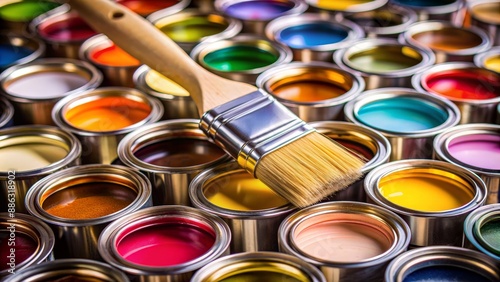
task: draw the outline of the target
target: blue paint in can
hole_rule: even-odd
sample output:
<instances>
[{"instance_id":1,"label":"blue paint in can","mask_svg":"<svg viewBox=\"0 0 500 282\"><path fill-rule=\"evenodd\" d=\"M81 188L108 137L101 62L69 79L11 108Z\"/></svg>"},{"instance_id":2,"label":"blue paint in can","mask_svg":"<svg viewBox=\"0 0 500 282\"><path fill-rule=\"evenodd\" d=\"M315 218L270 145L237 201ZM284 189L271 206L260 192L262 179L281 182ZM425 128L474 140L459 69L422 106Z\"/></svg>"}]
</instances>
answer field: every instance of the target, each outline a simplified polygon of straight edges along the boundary
<instances>
[{"instance_id":1,"label":"blue paint in can","mask_svg":"<svg viewBox=\"0 0 500 282\"><path fill-rule=\"evenodd\" d=\"M346 39L348 36L348 32L344 29L338 27L332 24L316 23L312 23L308 24L287 27L280 32L277 39L292 48L307 49L323 45L334 44Z\"/></svg>"}]
</instances>

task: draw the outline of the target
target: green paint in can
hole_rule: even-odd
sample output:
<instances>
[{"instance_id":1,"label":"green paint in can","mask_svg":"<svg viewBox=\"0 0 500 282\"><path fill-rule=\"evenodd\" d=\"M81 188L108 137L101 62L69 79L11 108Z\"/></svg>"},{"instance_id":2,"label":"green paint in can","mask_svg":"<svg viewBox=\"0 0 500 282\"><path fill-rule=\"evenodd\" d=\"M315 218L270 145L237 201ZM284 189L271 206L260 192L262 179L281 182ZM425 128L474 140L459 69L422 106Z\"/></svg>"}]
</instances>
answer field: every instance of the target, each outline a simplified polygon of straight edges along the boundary
<instances>
[{"instance_id":1,"label":"green paint in can","mask_svg":"<svg viewBox=\"0 0 500 282\"><path fill-rule=\"evenodd\" d=\"M49 1L37 0L25 0L21 1L16 1L5 5L0 7L0 18L10 21L15 22L25 22L30 21L36 17L42 14L59 6L60 4L53 2Z\"/></svg>"},{"instance_id":2,"label":"green paint in can","mask_svg":"<svg viewBox=\"0 0 500 282\"><path fill-rule=\"evenodd\" d=\"M278 60L278 55L272 53L268 51L252 46L233 46L214 51L208 54L203 58L203 62L209 67L216 70L229 72L234 71L247 71L268 66L274 63Z\"/></svg>"}]
</instances>

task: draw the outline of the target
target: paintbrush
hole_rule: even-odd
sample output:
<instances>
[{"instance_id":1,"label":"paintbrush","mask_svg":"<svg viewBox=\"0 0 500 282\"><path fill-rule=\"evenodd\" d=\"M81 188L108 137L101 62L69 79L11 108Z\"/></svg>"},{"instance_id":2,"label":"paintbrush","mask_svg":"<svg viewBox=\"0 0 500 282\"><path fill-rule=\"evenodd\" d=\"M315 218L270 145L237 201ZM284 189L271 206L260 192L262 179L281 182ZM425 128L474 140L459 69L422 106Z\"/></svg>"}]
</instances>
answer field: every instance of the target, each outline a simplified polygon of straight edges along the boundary
<instances>
[{"instance_id":1,"label":"paintbrush","mask_svg":"<svg viewBox=\"0 0 500 282\"><path fill-rule=\"evenodd\" d=\"M303 207L317 202L352 183L362 175L361 169L364 164L360 159L332 140L316 131L268 94L251 85L222 78L206 70L195 62L174 42L148 21L124 7L109 0L67 0L71 7L78 12L85 21L97 31L106 34L114 43L139 60L185 88L191 95L201 114L200 127L211 140L236 159L240 166L244 168L280 195L296 206Z\"/></svg>"}]
</instances>

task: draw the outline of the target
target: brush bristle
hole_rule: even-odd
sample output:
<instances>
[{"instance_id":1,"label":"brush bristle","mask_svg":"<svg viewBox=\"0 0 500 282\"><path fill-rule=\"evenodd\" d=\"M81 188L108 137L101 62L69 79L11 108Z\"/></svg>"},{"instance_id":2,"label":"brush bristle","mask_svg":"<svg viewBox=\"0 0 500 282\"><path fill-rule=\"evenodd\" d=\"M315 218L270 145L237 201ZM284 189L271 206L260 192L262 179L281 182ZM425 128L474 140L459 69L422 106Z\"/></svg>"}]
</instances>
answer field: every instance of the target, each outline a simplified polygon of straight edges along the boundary
<instances>
[{"instance_id":1,"label":"brush bristle","mask_svg":"<svg viewBox=\"0 0 500 282\"><path fill-rule=\"evenodd\" d=\"M303 207L316 203L328 196L348 186L362 176L361 168L365 165L363 161L329 138L317 132L312 132L264 156L260 161L256 169L256 176L269 187L296 206Z\"/></svg>"}]
</instances>

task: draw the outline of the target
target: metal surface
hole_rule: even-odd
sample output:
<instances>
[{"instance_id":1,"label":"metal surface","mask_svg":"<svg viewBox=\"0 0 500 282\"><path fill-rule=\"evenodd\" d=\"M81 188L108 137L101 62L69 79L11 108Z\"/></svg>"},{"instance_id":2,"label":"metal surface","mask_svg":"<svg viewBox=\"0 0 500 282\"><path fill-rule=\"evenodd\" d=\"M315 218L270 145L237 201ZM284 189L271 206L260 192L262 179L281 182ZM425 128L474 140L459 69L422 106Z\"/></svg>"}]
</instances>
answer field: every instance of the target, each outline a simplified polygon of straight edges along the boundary
<instances>
[{"instance_id":1,"label":"metal surface","mask_svg":"<svg viewBox=\"0 0 500 282\"><path fill-rule=\"evenodd\" d=\"M440 161L432 160L422 160L415 159L407 160L395 161L383 164L375 168L366 175L364 183L364 188L367 195L368 202L376 204L394 212L407 222L410 227L411 233L411 240L410 244L414 246L449 245L459 246L463 243L461 236L456 236L463 233L463 222L466 216L472 211L485 203L487 193L486 186L479 176L472 172L459 166ZM399 206L387 200L379 191L379 183L382 178L396 172L415 170L416 169L430 169L426 174L431 175L436 175L440 172L432 170L440 170L449 174L449 178L463 183L470 187L471 191L474 196L470 202L458 208L445 211L433 212L418 211Z\"/></svg>"},{"instance_id":2,"label":"metal surface","mask_svg":"<svg viewBox=\"0 0 500 282\"><path fill-rule=\"evenodd\" d=\"M0 130L0 146L15 145L21 145L25 142L34 142L44 144L49 144L60 147L68 152L64 158L43 168L24 171L15 171L15 179L13 185L16 188L15 193L16 200L15 201L16 212L26 213L25 204L25 195L32 185L42 178L53 173L68 167L79 165L82 148L80 142L74 135L56 127L40 125L27 125L25 126L18 126L7 128ZM0 171L0 189L1 193L0 202L0 211L5 212L8 206L8 179L12 172L4 171ZM16 143L12 144L13 139Z\"/></svg>"},{"instance_id":3,"label":"metal surface","mask_svg":"<svg viewBox=\"0 0 500 282\"><path fill-rule=\"evenodd\" d=\"M54 231L57 243L54 250L55 259L66 258L75 258L100 259L98 251L98 241L99 235L108 224L130 213L151 205L151 185L147 178L139 172L127 167L115 165L85 165L65 169L45 177L33 185L26 195L26 207L29 213L39 218L48 224ZM125 189L130 189L135 196L132 202L126 207L114 213L91 219L71 219L55 216L47 212L43 207L44 203L50 196L79 184L91 184L96 182L107 183L113 183L121 186ZM60 197L61 204L66 200Z\"/></svg>"},{"instance_id":4,"label":"metal surface","mask_svg":"<svg viewBox=\"0 0 500 282\"><path fill-rule=\"evenodd\" d=\"M0 95L0 129L12 126L13 124L14 108L10 102L4 97Z\"/></svg>"},{"instance_id":5,"label":"metal surface","mask_svg":"<svg viewBox=\"0 0 500 282\"><path fill-rule=\"evenodd\" d=\"M218 106L206 112L203 116L200 122L200 128L207 136L234 158L236 159L239 165L250 173L254 175L260 159L265 155L313 131L314 129L301 120L284 106L278 103L271 96L260 91L256 91ZM261 120L266 120L266 126L263 126Z\"/></svg>"},{"instance_id":6,"label":"metal surface","mask_svg":"<svg viewBox=\"0 0 500 282\"><path fill-rule=\"evenodd\" d=\"M394 213L386 209L370 204L358 202L340 201L336 202L329 202L318 204L305 208L294 213L287 217L281 224L279 230L279 241L280 251L297 257L304 262L317 266L325 276L328 282L357 281L379 281L383 276L383 272L388 263L395 257L406 250L410 242L410 231L408 225L399 217ZM293 234L298 225L316 216L329 215L353 215L358 219L358 223L362 225L370 225L376 224L376 228L392 235L391 247L383 253L377 256L367 259L354 262L339 262L316 258L302 252L296 248ZM353 224L355 219L350 219Z\"/></svg>"},{"instance_id":7,"label":"metal surface","mask_svg":"<svg viewBox=\"0 0 500 282\"><path fill-rule=\"evenodd\" d=\"M204 211L189 207L177 205L164 205L144 209L120 218L112 222L102 233L99 239L99 252L106 262L131 276L134 281L149 282L156 282L160 281L173 282L179 282L190 281L190 279L197 270L212 261L220 257L228 254L231 235L229 228L225 222L221 219ZM135 228L140 228L149 224L159 224L163 221L176 220L183 219L193 220L212 229L215 235L215 243L205 254L186 263L170 266L157 267L143 266L129 262L122 258L118 253L116 249L117 240L121 233L125 232L129 232Z\"/></svg>"},{"instance_id":8,"label":"metal surface","mask_svg":"<svg viewBox=\"0 0 500 282\"><path fill-rule=\"evenodd\" d=\"M486 10L496 11L498 16L498 10L500 7L500 1L496 0L467 0L465 6L466 4L467 14L469 18L465 20L470 20L470 25L478 27L486 31L489 35L493 45L497 46L500 45L500 29L499 24L497 18L497 22L488 22L475 16L473 12L472 12L474 8L481 6L485 7Z\"/></svg>"},{"instance_id":9,"label":"metal surface","mask_svg":"<svg viewBox=\"0 0 500 282\"><path fill-rule=\"evenodd\" d=\"M83 164L99 163L104 164L111 164L117 157L117 149L118 145L125 135L145 125L156 122L163 116L163 108L161 102L156 98L149 96L138 90L132 88L120 87L104 87L70 95L57 102L52 111L52 118L58 127L71 132L81 141L83 148L81 160ZM79 129L70 124L65 117L67 112L73 108L84 103L90 102L105 97L121 97L145 103L151 107L151 112L146 118L134 124L118 130L110 131L90 131Z\"/></svg>"},{"instance_id":10,"label":"metal surface","mask_svg":"<svg viewBox=\"0 0 500 282\"><path fill-rule=\"evenodd\" d=\"M359 96L345 105L344 110L346 120L359 125L365 125L357 117L357 112L365 105L374 101L397 97L410 97L423 100L427 102L443 111L447 116L446 120L440 125L430 129L412 132L393 132L376 129L387 138L391 145L391 153L390 160L415 159L430 159L432 156L432 144L434 136L453 126L457 125L460 119L460 113L457 107L452 103L446 99L433 95L420 92L407 88L382 88L364 92Z\"/></svg>"},{"instance_id":11,"label":"metal surface","mask_svg":"<svg viewBox=\"0 0 500 282\"><path fill-rule=\"evenodd\" d=\"M0 92L13 104L15 111L14 119L16 124L36 124L55 125L51 116L51 112L56 103L65 96L79 93L89 90L94 89L100 85L102 81L102 75L97 69L87 62L77 60L61 58L47 58L45 59L39 59L29 63L12 66L4 71L0 75ZM20 97L9 93L8 90L9 85L15 81L31 74L44 73L47 72L55 72L77 74L88 81L80 87L71 90L58 96L37 99Z\"/></svg>"},{"instance_id":12,"label":"metal surface","mask_svg":"<svg viewBox=\"0 0 500 282\"><path fill-rule=\"evenodd\" d=\"M180 138L186 138L209 141L198 126L200 120L190 119L177 119L175 120L158 122L138 129L124 137L120 142L117 150L120 161L126 165L139 170L147 176L153 185L153 199L154 205L174 204L181 205L190 205L190 200L188 194L188 188L190 183L194 177L204 170L225 162L229 161L230 157L225 155L213 161L194 166L174 167L167 167L150 164L139 159L134 152L149 145L158 142ZM196 150L204 150L201 147Z\"/></svg>"},{"instance_id":13,"label":"metal surface","mask_svg":"<svg viewBox=\"0 0 500 282\"><path fill-rule=\"evenodd\" d=\"M229 279L233 276L244 273L252 275L252 271L264 276L272 272L282 274L282 279L304 282L326 282L325 278L320 271L310 264L306 263L298 258L290 255L274 252L245 252L247 253L234 254L220 258L210 263L201 269L193 276L191 281L196 282L207 282L220 281L223 279Z\"/></svg>"},{"instance_id":14,"label":"metal surface","mask_svg":"<svg viewBox=\"0 0 500 282\"><path fill-rule=\"evenodd\" d=\"M436 136L433 143L433 158L439 160L443 161L464 167L473 172L482 178L486 185L488 193L486 201L487 204L497 203L500 202L500 197L499 193L500 187L500 170L486 169L473 166L462 162L454 158L450 153L448 147L454 138L466 136L472 134L487 134L500 135L500 125L480 123L476 123L472 124L466 124L453 127Z\"/></svg>"},{"instance_id":15,"label":"metal surface","mask_svg":"<svg viewBox=\"0 0 500 282\"><path fill-rule=\"evenodd\" d=\"M235 162L230 162L204 171L194 178L189 187L189 196L194 207L216 215L225 220L232 232L231 253L266 251L278 251L277 234L279 225L284 218L296 208L290 204L282 206L261 210L245 211L231 210L215 205L208 200L205 195L206 185L219 178L222 182L226 178L230 177L231 173L244 172Z\"/></svg>"},{"instance_id":16,"label":"metal surface","mask_svg":"<svg viewBox=\"0 0 500 282\"><path fill-rule=\"evenodd\" d=\"M470 213L466 218L464 222L464 226L463 247L479 251L498 261L500 259L500 255L496 247L492 248L492 246L485 242L480 231L482 225L490 221L498 222L500 215L500 206L499 202L494 204L489 204L478 208Z\"/></svg>"},{"instance_id":17,"label":"metal surface","mask_svg":"<svg viewBox=\"0 0 500 282\"><path fill-rule=\"evenodd\" d=\"M333 64L320 62L303 63L299 62L294 62L282 65L271 68L259 75L256 82L256 86L271 95L282 104L284 105L301 119L307 122L333 120L343 120L343 108L346 103L359 95L364 89L365 84L363 79L359 76L340 69ZM339 88L345 90L345 93L333 98L326 100L311 102L302 102L286 100L273 94L273 88L290 83L303 81L306 82L319 82L334 85Z\"/></svg>"}]
</instances>

